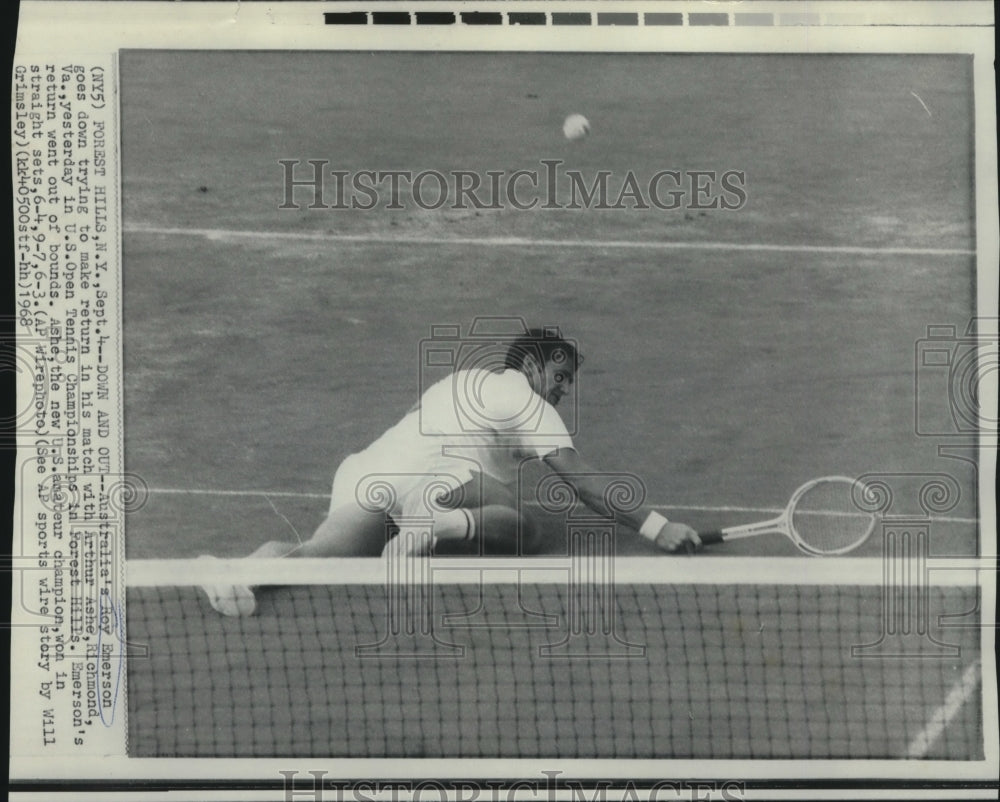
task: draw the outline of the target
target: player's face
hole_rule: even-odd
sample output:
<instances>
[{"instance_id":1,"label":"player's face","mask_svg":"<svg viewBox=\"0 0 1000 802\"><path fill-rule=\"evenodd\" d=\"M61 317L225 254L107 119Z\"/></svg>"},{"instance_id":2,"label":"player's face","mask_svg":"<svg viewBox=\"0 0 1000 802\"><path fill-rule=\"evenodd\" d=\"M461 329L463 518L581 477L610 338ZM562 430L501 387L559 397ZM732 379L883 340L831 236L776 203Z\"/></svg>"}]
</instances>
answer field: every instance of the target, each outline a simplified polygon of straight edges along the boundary
<instances>
[{"instance_id":1,"label":"player's face","mask_svg":"<svg viewBox=\"0 0 1000 802\"><path fill-rule=\"evenodd\" d=\"M569 394L575 378L575 369L564 359L551 359L545 362L544 368L539 370L536 365L529 378L535 392L542 396L546 401L554 406L565 396Z\"/></svg>"}]
</instances>

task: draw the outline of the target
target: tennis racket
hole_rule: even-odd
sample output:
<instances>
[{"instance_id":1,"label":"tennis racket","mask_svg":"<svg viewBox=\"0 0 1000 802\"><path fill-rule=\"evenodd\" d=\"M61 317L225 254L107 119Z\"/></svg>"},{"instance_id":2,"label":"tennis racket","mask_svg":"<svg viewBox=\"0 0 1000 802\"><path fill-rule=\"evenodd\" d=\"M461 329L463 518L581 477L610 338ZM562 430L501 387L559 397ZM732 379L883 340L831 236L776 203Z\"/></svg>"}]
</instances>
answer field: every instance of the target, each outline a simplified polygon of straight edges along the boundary
<instances>
[{"instance_id":1,"label":"tennis racket","mask_svg":"<svg viewBox=\"0 0 1000 802\"><path fill-rule=\"evenodd\" d=\"M874 513L863 507L873 497L867 486L857 480L840 476L817 478L804 484L795 491L784 511L775 518L761 522L698 533L702 543L707 545L772 533L781 533L790 538L797 548L811 556L830 556L844 554L861 546L874 531L877 519Z\"/></svg>"}]
</instances>

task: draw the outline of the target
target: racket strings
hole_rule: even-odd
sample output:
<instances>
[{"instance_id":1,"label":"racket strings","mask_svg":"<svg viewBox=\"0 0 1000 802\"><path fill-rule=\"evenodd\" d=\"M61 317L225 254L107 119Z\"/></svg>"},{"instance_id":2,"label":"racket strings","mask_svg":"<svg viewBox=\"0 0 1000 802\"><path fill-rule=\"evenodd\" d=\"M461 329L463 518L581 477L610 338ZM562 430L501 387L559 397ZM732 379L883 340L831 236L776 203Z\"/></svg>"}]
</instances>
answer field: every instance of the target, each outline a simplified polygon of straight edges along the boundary
<instances>
[{"instance_id":1,"label":"racket strings","mask_svg":"<svg viewBox=\"0 0 1000 802\"><path fill-rule=\"evenodd\" d=\"M853 491L856 483L847 479L831 479L818 482L805 491L796 501L789 517L792 535L807 549L818 554L834 554L848 551L864 542L874 529L875 515L858 508Z\"/></svg>"}]
</instances>

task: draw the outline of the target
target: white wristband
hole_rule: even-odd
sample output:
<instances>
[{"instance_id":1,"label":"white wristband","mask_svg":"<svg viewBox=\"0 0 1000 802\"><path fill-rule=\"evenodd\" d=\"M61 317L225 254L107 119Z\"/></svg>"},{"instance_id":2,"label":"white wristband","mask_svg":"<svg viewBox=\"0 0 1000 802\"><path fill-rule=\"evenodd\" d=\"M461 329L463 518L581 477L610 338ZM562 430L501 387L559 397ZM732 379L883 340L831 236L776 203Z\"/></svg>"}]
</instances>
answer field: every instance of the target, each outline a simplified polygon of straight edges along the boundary
<instances>
[{"instance_id":1,"label":"white wristband","mask_svg":"<svg viewBox=\"0 0 1000 802\"><path fill-rule=\"evenodd\" d=\"M467 541L473 541L476 536L476 528L475 519L471 511L466 508L458 508L465 514L467 522L467 528L464 540Z\"/></svg>"},{"instance_id":2,"label":"white wristband","mask_svg":"<svg viewBox=\"0 0 1000 802\"><path fill-rule=\"evenodd\" d=\"M664 524L668 523L668 519L656 511L651 511L641 526L639 532L643 536L651 541L655 540Z\"/></svg>"}]
</instances>

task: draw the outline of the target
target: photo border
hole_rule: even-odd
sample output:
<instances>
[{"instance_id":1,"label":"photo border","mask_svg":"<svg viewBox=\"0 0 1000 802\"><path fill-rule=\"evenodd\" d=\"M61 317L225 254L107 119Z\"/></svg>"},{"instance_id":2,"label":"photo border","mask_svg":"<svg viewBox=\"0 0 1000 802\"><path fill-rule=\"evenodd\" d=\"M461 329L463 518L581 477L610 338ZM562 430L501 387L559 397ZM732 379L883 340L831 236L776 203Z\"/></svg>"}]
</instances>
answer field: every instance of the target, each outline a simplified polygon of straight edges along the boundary
<instances>
[{"instance_id":1,"label":"photo border","mask_svg":"<svg viewBox=\"0 0 1000 802\"><path fill-rule=\"evenodd\" d=\"M401 12L401 3L167 3L30 2L21 4L18 60L136 49L415 51L563 52L832 53L971 53L974 57L978 314L997 317L996 270L998 259L996 176L996 108L993 67L993 29L979 22L969 27L943 21L963 12L981 20L985 3L920 3L878 4L903 15L915 11L919 27L860 28L849 25L777 25L770 27L723 27L517 26L483 27L471 25L341 26L318 23L318 13ZM331 781L372 777L412 780L419 778L490 778L511 783L523 778L540 778L558 766L569 777L592 783L609 778L653 781L658 778L742 777L749 789L798 791L806 775L809 788L896 789L938 783L941 790L956 787L943 779L961 771L965 790L994 789L999 756L989 719L983 720L987 752L985 761L729 761L459 760L255 760L249 773L247 760L210 759L63 758L11 756L12 789L26 794L61 791L65 783L85 782L96 788L125 791L142 781L147 791L233 789L271 793L281 789L279 772L297 762L304 777L310 769L326 769ZM859 11L859 3L783 3L754 3L754 12L781 14L879 14L884 8ZM420 2L420 12L523 10L541 3L464 3ZM985 539L996 532L992 472L985 464L980 472L981 520ZM983 649L983 703L995 726L997 702L995 654ZM700 3L632 3L614 2L613 12L659 13L674 8L703 10ZM593 21L608 4L567 2L558 5L558 13L590 13ZM983 581L983 610L996 610L995 573ZM995 453L995 441L983 436L982 454ZM746 3L712 3L732 14Z\"/></svg>"}]
</instances>

